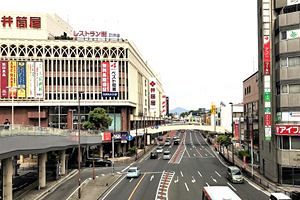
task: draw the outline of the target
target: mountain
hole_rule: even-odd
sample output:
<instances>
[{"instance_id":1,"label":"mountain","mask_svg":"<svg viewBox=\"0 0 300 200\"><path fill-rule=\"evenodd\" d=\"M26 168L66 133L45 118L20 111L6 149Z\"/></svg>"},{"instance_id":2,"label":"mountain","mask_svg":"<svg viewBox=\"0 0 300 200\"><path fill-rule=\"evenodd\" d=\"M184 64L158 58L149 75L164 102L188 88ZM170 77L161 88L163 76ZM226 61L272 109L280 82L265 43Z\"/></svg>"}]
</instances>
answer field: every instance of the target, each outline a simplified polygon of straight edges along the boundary
<instances>
[{"instance_id":1,"label":"mountain","mask_svg":"<svg viewBox=\"0 0 300 200\"><path fill-rule=\"evenodd\" d=\"M170 113L175 113L173 114L177 113L179 115L184 112L189 111L187 110L186 109L181 107L177 107L177 108L171 110Z\"/></svg>"}]
</instances>

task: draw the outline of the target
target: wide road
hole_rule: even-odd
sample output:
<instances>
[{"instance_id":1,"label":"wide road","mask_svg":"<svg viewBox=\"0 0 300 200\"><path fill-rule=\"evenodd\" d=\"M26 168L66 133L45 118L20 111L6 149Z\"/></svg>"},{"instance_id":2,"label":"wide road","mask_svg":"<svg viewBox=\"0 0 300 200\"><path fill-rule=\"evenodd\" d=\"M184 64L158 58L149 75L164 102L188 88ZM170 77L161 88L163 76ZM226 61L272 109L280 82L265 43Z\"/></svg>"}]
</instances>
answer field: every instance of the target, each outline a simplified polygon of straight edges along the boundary
<instances>
[{"instance_id":1,"label":"wide road","mask_svg":"<svg viewBox=\"0 0 300 200\"><path fill-rule=\"evenodd\" d=\"M255 199L264 200L268 199L267 193L253 184L249 184L246 180L244 184L235 184L231 183L225 178L226 172L226 167L217 156L206 142L200 133L195 131L187 131L183 133L176 133L181 139L181 145L174 145L164 147L164 149L170 150L172 154L171 160L163 160L160 154L159 158L150 160L148 156L143 160L136 164L141 170L142 173L140 177L135 179L128 179L124 176L109 193L105 195L102 199L109 200L121 199L140 200L168 199L173 200L189 199L193 200L202 198L202 188L205 186L214 186L219 185L228 186L240 196L244 200L251 200Z\"/></svg>"}]
</instances>

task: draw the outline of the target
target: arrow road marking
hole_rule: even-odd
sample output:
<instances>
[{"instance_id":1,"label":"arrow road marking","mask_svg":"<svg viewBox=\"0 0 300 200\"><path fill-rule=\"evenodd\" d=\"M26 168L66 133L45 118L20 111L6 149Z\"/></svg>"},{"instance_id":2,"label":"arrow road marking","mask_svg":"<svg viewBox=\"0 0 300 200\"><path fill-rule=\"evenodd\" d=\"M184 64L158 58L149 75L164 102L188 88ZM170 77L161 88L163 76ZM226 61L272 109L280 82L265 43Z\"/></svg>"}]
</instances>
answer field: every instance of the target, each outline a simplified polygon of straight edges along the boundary
<instances>
[{"instance_id":1,"label":"arrow road marking","mask_svg":"<svg viewBox=\"0 0 300 200\"><path fill-rule=\"evenodd\" d=\"M234 191L238 191L228 182L227 183Z\"/></svg>"},{"instance_id":2,"label":"arrow road marking","mask_svg":"<svg viewBox=\"0 0 300 200\"><path fill-rule=\"evenodd\" d=\"M132 182L133 178L131 178L129 182Z\"/></svg>"},{"instance_id":3,"label":"arrow road marking","mask_svg":"<svg viewBox=\"0 0 300 200\"><path fill-rule=\"evenodd\" d=\"M207 183L206 181L206 185L209 186L211 186Z\"/></svg>"},{"instance_id":4,"label":"arrow road marking","mask_svg":"<svg viewBox=\"0 0 300 200\"><path fill-rule=\"evenodd\" d=\"M198 170L198 174L200 175L201 178L202 176L202 175Z\"/></svg>"},{"instance_id":5,"label":"arrow road marking","mask_svg":"<svg viewBox=\"0 0 300 200\"><path fill-rule=\"evenodd\" d=\"M186 183L185 184L186 190L189 191L189 189Z\"/></svg>"},{"instance_id":6,"label":"arrow road marking","mask_svg":"<svg viewBox=\"0 0 300 200\"><path fill-rule=\"evenodd\" d=\"M216 170L215 172L220 178L221 176Z\"/></svg>"},{"instance_id":7,"label":"arrow road marking","mask_svg":"<svg viewBox=\"0 0 300 200\"><path fill-rule=\"evenodd\" d=\"M195 183L196 181L192 175L192 183Z\"/></svg>"},{"instance_id":8,"label":"arrow road marking","mask_svg":"<svg viewBox=\"0 0 300 200\"><path fill-rule=\"evenodd\" d=\"M183 177L183 174L181 170L180 172L182 177Z\"/></svg>"},{"instance_id":9,"label":"arrow road marking","mask_svg":"<svg viewBox=\"0 0 300 200\"><path fill-rule=\"evenodd\" d=\"M150 183L154 177L154 175L152 175L150 179Z\"/></svg>"},{"instance_id":10,"label":"arrow road marking","mask_svg":"<svg viewBox=\"0 0 300 200\"><path fill-rule=\"evenodd\" d=\"M179 180L178 175L176 180L174 180L174 183L177 183Z\"/></svg>"},{"instance_id":11,"label":"arrow road marking","mask_svg":"<svg viewBox=\"0 0 300 200\"><path fill-rule=\"evenodd\" d=\"M192 154L195 156L196 156L196 154Z\"/></svg>"},{"instance_id":12,"label":"arrow road marking","mask_svg":"<svg viewBox=\"0 0 300 200\"><path fill-rule=\"evenodd\" d=\"M189 159L190 157L190 155L187 149L184 150L187 152Z\"/></svg>"},{"instance_id":13,"label":"arrow road marking","mask_svg":"<svg viewBox=\"0 0 300 200\"><path fill-rule=\"evenodd\" d=\"M211 175L212 180L216 183L217 183L216 179L214 179Z\"/></svg>"}]
</instances>

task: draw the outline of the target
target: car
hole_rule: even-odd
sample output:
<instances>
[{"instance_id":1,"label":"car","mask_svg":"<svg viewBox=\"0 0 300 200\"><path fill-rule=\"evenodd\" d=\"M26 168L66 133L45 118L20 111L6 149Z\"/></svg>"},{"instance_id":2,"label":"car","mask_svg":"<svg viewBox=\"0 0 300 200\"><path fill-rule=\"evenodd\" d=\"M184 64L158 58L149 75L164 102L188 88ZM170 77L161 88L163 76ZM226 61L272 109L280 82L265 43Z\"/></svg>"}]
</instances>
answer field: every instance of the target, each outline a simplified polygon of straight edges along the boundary
<instances>
[{"instance_id":1,"label":"car","mask_svg":"<svg viewBox=\"0 0 300 200\"><path fill-rule=\"evenodd\" d=\"M94 160L94 163L95 167L107 167L112 166L112 161L110 160L105 159L87 159L86 162L86 167L92 167L93 165L93 160Z\"/></svg>"},{"instance_id":2,"label":"car","mask_svg":"<svg viewBox=\"0 0 300 200\"><path fill-rule=\"evenodd\" d=\"M150 153L150 159L157 159L158 157L158 153L155 151L154 151Z\"/></svg>"},{"instance_id":3,"label":"car","mask_svg":"<svg viewBox=\"0 0 300 200\"><path fill-rule=\"evenodd\" d=\"M241 171L238 167L234 166L229 166L227 169L227 171L226 178L232 182L233 183L243 183L244 181L244 179Z\"/></svg>"},{"instance_id":4,"label":"car","mask_svg":"<svg viewBox=\"0 0 300 200\"><path fill-rule=\"evenodd\" d=\"M283 193L271 193L269 200L291 200L291 198Z\"/></svg>"},{"instance_id":5,"label":"car","mask_svg":"<svg viewBox=\"0 0 300 200\"><path fill-rule=\"evenodd\" d=\"M158 136L158 141L163 141L163 136Z\"/></svg>"},{"instance_id":6,"label":"car","mask_svg":"<svg viewBox=\"0 0 300 200\"><path fill-rule=\"evenodd\" d=\"M171 158L171 154L170 151L164 151L163 154L163 159L165 160L169 160Z\"/></svg>"},{"instance_id":7,"label":"car","mask_svg":"<svg viewBox=\"0 0 300 200\"><path fill-rule=\"evenodd\" d=\"M179 145L179 141L178 140L174 140L173 143L175 145Z\"/></svg>"},{"instance_id":8,"label":"car","mask_svg":"<svg viewBox=\"0 0 300 200\"><path fill-rule=\"evenodd\" d=\"M165 146L170 146L171 144L172 143L168 140L165 141Z\"/></svg>"},{"instance_id":9,"label":"car","mask_svg":"<svg viewBox=\"0 0 300 200\"><path fill-rule=\"evenodd\" d=\"M140 169L137 167L130 167L127 172L126 177L129 178L138 178L140 175Z\"/></svg>"},{"instance_id":10,"label":"car","mask_svg":"<svg viewBox=\"0 0 300 200\"><path fill-rule=\"evenodd\" d=\"M163 153L163 147L162 146L158 146L156 149L156 152L159 153Z\"/></svg>"}]
</instances>

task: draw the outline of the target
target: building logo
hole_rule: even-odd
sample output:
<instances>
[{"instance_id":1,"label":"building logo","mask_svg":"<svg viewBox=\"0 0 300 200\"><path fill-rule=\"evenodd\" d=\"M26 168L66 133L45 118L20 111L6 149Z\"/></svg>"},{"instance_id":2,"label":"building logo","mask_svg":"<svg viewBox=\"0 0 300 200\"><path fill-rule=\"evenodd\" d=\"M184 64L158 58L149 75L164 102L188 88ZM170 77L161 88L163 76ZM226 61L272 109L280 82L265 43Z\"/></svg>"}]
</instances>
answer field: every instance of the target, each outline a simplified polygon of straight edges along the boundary
<instances>
[{"instance_id":1,"label":"building logo","mask_svg":"<svg viewBox=\"0 0 300 200\"><path fill-rule=\"evenodd\" d=\"M149 82L150 90L149 94L150 96L150 110L151 112L155 112L156 110L156 82L155 78L151 78Z\"/></svg>"},{"instance_id":2,"label":"building logo","mask_svg":"<svg viewBox=\"0 0 300 200\"><path fill-rule=\"evenodd\" d=\"M14 18L10 16L2 16L1 19L1 23L3 28L11 28L14 24L16 28L25 29L29 28L34 29L40 29L41 27L41 17L33 17L21 16L23 17L18 16Z\"/></svg>"}]
</instances>

